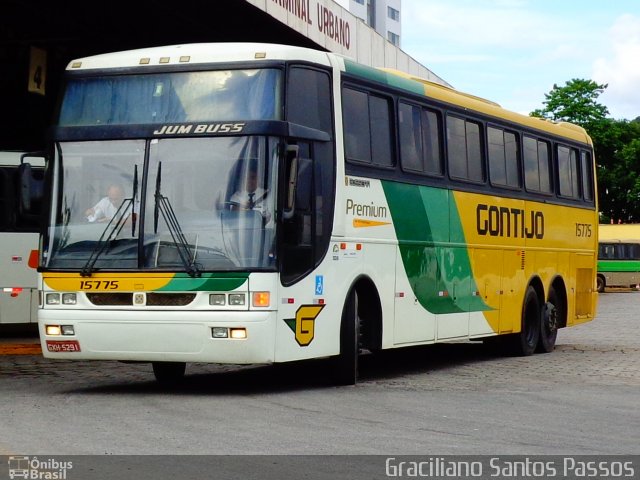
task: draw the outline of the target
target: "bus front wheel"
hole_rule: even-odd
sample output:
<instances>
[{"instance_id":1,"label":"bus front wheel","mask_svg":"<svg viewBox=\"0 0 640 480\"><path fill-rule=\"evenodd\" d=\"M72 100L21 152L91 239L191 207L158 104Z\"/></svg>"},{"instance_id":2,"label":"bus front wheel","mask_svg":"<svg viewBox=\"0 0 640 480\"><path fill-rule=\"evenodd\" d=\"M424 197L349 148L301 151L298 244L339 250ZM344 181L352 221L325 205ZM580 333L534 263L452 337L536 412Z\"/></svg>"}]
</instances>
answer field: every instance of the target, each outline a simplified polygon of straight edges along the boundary
<instances>
[{"instance_id":1,"label":"bus front wheel","mask_svg":"<svg viewBox=\"0 0 640 480\"><path fill-rule=\"evenodd\" d=\"M533 354L537 346L540 334L542 318L542 314L539 297L534 287L530 285L527 289L523 302L521 332L515 334L511 334L505 339L507 351L513 355L524 356L528 356Z\"/></svg>"},{"instance_id":2,"label":"bus front wheel","mask_svg":"<svg viewBox=\"0 0 640 480\"><path fill-rule=\"evenodd\" d=\"M597 292L600 293L604 293L606 285L606 282L604 276L600 275L598 275L597 278Z\"/></svg>"},{"instance_id":3,"label":"bus front wheel","mask_svg":"<svg viewBox=\"0 0 640 480\"><path fill-rule=\"evenodd\" d=\"M186 363L182 362L152 362L153 372L158 383L164 386L174 386L178 384L183 380L186 368Z\"/></svg>"},{"instance_id":4,"label":"bus front wheel","mask_svg":"<svg viewBox=\"0 0 640 480\"><path fill-rule=\"evenodd\" d=\"M360 318L358 314L358 294L354 288L349 294L343 308L341 323L340 342L340 354L333 359L334 363L333 368L333 380L339 385L355 385L358 377L358 359L360 347Z\"/></svg>"}]
</instances>

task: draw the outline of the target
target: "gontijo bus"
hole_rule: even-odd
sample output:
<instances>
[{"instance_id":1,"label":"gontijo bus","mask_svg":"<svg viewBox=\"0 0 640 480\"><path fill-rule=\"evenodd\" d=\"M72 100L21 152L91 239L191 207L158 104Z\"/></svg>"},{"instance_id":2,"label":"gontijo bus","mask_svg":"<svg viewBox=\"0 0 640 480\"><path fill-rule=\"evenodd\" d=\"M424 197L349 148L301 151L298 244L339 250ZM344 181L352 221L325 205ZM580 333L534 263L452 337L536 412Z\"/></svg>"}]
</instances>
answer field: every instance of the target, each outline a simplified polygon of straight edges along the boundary
<instances>
[{"instance_id":1,"label":"gontijo bus","mask_svg":"<svg viewBox=\"0 0 640 480\"><path fill-rule=\"evenodd\" d=\"M510 113L495 104L405 74L365 67L335 54L282 45L254 44L193 44L115 53L80 59L69 64L57 123L52 131L50 179L52 200L49 226L42 238L40 332L44 355L51 358L150 361L160 382L180 379L188 362L263 364L326 357L338 383L355 383L359 352L455 340L496 338L523 354L553 350L558 329L591 320L596 310L597 211L592 143L583 129ZM120 185L125 197L113 218L95 222L85 214L112 185ZM249 209L232 201L233 194L246 188L249 171L258 171L262 200L260 209Z\"/></svg>"}]
</instances>

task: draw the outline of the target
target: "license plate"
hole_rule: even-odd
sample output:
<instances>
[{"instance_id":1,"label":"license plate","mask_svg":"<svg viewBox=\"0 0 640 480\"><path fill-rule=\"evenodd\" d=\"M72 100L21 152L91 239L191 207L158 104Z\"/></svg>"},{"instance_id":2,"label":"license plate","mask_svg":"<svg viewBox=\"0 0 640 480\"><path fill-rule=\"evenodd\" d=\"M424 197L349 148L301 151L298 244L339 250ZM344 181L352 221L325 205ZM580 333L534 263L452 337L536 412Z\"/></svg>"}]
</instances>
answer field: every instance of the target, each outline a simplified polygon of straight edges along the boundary
<instances>
[{"instance_id":1,"label":"license plate","mask_svg":"<svg viewBox=\"0 0 640 480\"><path fill-rule=\"evenodd\" d=\"M48 340L46 341L48 352L81 352L80 346L78 341L74 340L58 341Z\"/></svg>"}]
</instances>

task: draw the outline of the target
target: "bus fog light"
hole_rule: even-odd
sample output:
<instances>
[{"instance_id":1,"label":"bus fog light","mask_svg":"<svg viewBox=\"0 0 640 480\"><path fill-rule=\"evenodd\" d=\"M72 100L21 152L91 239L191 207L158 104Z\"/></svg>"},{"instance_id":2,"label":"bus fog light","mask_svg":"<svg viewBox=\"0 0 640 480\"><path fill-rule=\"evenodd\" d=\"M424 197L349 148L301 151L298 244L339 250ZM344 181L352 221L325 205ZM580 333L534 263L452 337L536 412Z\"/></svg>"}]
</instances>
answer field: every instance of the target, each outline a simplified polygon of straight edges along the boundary
<instances>
[{"instance_id":1,"label":"bus fog light","mask_svg":"<svg viewBox=\"0 0 640 480\"><path fill-rule=\"evenodd\" d=\"M247 333L245 328L231 328L230 331L230 337L233 339L246 339L247 337Z\"/></svg>"},{"instance_id":2,"label":"bus fog light","mask_svg":"<svg viewBox=\"0 0 640 480\"><path fill-rule=\"evenodd\" d=\"M209 303L210 305L223 306L226 304L226 299L225 294L210 294L209 299Z\"/></svg>"},{"instance_id":3,"label":"bus fog light","mask_svg":"<svg viewBox=\"0 0 640 480\"><path fill-rule=\"evenodd\" d=\"M212 337L215 338L228 338L228 329L225 327L212 327Z\"/></svg>"},{"instance_id":4,"label":"bus fog light","mask_svg":"<svg viewBox=\"0 0 640 480\"><path fill-rule=\"evenodd\" d=\"M59 305L60 303L60 294L58 293L47 293L46 296L46 304L49 305Z\"/></svg>"},{"instance_id":5,"label":"bus fog light","mask_svg":"<svg viewBox=\"0 0 640 480\"><path fill-rule=\"evenodd\" d=\"M239 306L240 305L245 305L245 294L230 294L229 297L229 305Z\"/></svg>"},{"instance_id":6,"label":"bus fog light","mask_svg":"<svg viewBox=\"0 0 640 480\"><path fill-rule=\"evenodd\" d=\"M62 304L67 305L75 305L77 301L76 298L76 294L74 293L65 293L63 294L62 295Z\"/></svg>"},{"instance_id":7,"label":"bus fog light","mask_svg":"<svg viewBox=\"0 0 640 480\"><path fill-rule=\"evenodd\" d=\"M61 334L64 335L75 335L75 330L73 325L63 325L59 328L61 328Z\"/></svg>"},{"instance_id":8,"label":"bus fog light","mask_svg":"<svg viewBox=\"0 0 640 480\"><path fill-rule=\"evenodd\" d=\"M61 335L61 329L59 325L46 325L45 328L46 335L51 336L57 336Z\"/></svg>"}]
</instances>

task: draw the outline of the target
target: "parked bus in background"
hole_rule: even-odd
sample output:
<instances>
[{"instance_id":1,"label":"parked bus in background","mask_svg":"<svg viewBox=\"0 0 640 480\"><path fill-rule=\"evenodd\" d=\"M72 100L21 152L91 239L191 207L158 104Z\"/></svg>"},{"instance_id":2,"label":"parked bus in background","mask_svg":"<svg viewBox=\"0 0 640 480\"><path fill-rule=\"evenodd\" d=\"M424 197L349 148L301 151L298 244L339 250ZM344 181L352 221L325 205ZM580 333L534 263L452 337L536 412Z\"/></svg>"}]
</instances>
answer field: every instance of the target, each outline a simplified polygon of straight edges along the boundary
<instances>
[{"instance_id":1,"label":"parked bus in background","mask_svg":"<svg viewBox=\"0 0 640 480\"><path fill-rule=\"evenodd\" d=\"M593 320L596 310L597 207L592 142L582 128L509 113L495 104L403 73L366 67L336 54L282 45L229 43L170 46L86 57L69 63L58 120L52 131L49 177L52 192L50 222L43 235L40 268L44 301L38 315L43 354L50 358L147 361L160 382L175 382L184 375L186 362L265 364L325 357L337 384L356 382L359 353L440 342L491 339L523 355L553 350L558 329ZM90 214L114 184L121 187L123 198L111 203L118 212L100 222Z\"/></svg>"},{"instance_id":2,"label":"parked bus in background","mask_svg":"<svg viewBox=\"0 0 640 480\"><path fill-rule=\"evenodd\" d=\"M599 228L599 244L597 284L598 292L603 293L606 287L638 288L640 284L640 224L601 224Z\"/></svg>"},{"instance_id":3,"label":"parked bus in background","mask_svg":"<svg viewBox=\"0 0 640 480\"><path fill-rule=\"evenodd\" d=\"M44 158L35 158L22 152L0 151L0 325L37 323L38 294L37 287L38 277L36 269L38 260L37 253L41 220L43 194ZM20 180L27 175L33 177L31 181L24 184ZM26 196L24 201L20 201L20 196ZM29 192L30 187L35 190Z\"/></svg>"}]
</instances>

